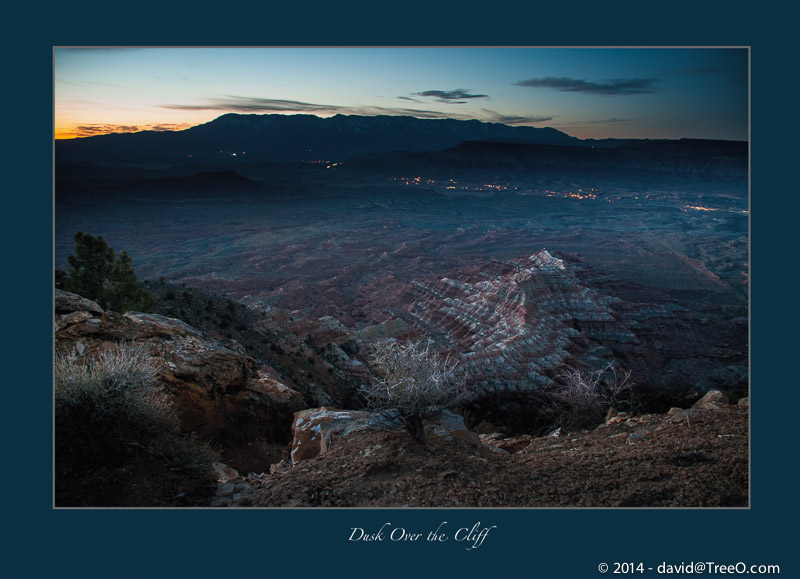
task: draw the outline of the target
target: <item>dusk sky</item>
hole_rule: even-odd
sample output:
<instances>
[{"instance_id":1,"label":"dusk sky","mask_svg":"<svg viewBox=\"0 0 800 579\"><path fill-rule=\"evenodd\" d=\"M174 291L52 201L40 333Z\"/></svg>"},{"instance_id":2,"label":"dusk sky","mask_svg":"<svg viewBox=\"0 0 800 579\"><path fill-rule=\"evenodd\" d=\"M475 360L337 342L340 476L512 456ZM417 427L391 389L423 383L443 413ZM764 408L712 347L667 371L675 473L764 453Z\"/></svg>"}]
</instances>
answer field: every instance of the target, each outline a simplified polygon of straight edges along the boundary
<instances>
[{"instance_id":1,"label":"dusk sky","mask_svg":"<svg viewBox=\"0 0 800 579\"><path fill-rule=\"evenodd\" d=\"M337 114L408 115L423 118L451 118L555 128L580 138L696 138L748 140L748 50L743 48L714 49L642 48L397 48L58 48L54 49L55 138L147 130L179 130L210 121L224 113L311 114L326 117Z\"/></svg>"}]
</instances>

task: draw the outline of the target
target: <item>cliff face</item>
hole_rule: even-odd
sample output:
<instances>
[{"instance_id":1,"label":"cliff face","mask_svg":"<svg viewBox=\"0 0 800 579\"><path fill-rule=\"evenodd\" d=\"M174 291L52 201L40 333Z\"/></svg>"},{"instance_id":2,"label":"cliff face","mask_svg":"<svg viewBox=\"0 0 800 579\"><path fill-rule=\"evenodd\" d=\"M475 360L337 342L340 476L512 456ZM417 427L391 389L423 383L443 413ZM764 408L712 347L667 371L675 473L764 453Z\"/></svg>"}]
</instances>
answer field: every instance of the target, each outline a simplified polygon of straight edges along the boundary
<instances>
[{"instance_id":1,"label":"cliff face","mask_svg":"<svg viewBox=\"0 0 800 579\"><path fill-rule=\"evenodd\" d=\"M169 394L181 420L182 429L216 441L226 447L235 447L256 439L285 443L293 413L303 407L303 397L277 380L270 368L261 365L243 352L226 346L179 320L159 315L129 312L124 314L102 310L96 303L71 293L55 290L55 337L57 350L87 356L120 341L134 341L147 345L159 371L159 379Z\"/></svg>"}]
</instances>

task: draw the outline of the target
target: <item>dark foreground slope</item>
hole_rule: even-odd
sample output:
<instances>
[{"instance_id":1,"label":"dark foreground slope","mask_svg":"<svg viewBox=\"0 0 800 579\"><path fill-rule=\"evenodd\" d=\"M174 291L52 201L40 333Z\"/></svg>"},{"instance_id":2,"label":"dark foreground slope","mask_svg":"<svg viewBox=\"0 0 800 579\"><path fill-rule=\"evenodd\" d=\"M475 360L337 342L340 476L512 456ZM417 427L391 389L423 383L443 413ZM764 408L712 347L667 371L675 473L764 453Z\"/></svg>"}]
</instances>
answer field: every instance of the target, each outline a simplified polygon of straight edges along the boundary
<instances>
[{"instance_id":1,"label":"dark foreground slope","mask_svg":"<svg viewBox=\"0 0 800 579\"><path fill-rule=\"evenodd\" d=\"M179 436L213 444L226 464L212 463L214 452L202 458L202 474L185 474L163 458L164 449L115 455L81 468L62 458L68 435L81 425L60 420L57 430L57 506L195 506L231 504L266 507L309 506L464 506L531 507L572 506L747 506L748 489L748 419L746 398L733 407L715 391L687 410L674 409L667 414L632 416L610 413L606 423L591 431L579 430L541 437L523 433L512 438L498 432L500 422L470 421L470 431L458 415L449 415L451 424L439 422L429 426L426 447L417 443L406 432L384 428L342 428L356 411L341 412L346 421L332 424L321 441L306 416L331 415L318 401L337 392L310 388L311 372L301 371L291 377L278 371L299 356L287 352L265 364L248 356L240 343L221 342L179 320L155 314L104 312L94 303L65 292L56 292L56 343L58 351L83 360L120 343L135 342L146 350L159 384L180 422ZM344 386L347 380L343 369L354 364L337 343L337 326L305 324L310 356L315 344L326 344L318 358L306 358L310 367L328 365ZM237 487L221 477L215 487L209 471L228 473L230 465L249 476L240 485L250 491L219 500L226 487ZM223 312L233 317L237 311L205 299L203 311L210 320ZM168 305L191 311L191 299ZM260 334L274 345L277 333ZM298 392L280 382L291 378ZM301 427L313 430L305 439Z\"/></svg>"},{"instance_id":2,"label":"dark foreground slope","mask_svg":"<svg viewBox=\"0 0 800 579\"><path fill-rule=\"evenodd\" d=\"M306 507L310 506L367 507L743 507L748 505L748 411L738 406L720 405L711 410L698 408L621 420L615 418L594 430L537 438L520 437L505 441L499 436L480 437L491 444L504 445L516 453L489 452L464 439L438 436L431 430L427 435L428 446L419 445L404 432L364 432L335 442L326 454L292 465L284 464L272 473L249 477L248 481L256 487L248 505L266 507Z\"/></svg>"}]
</instances>

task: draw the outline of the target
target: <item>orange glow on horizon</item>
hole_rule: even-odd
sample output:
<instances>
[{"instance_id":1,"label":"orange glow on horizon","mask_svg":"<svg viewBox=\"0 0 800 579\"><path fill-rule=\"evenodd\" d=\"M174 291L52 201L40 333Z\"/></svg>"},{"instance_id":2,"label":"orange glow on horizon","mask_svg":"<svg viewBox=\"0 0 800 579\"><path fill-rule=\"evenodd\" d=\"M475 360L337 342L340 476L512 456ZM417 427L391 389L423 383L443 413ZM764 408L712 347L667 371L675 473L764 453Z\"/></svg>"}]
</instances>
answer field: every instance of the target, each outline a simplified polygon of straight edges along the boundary
<instances>
[{"instance_id":1,"label":"orange glow on horizon","mask_svg":"<svg viewBox=\"0 0 800 579\"><path fill-rule=\"evenodd\" d=\"M170 123L167 124L125 125L103 124L98 124L76 125L72 124L64 125L56 125L54 135L56 140L70 139L118 133L129 133L145 131L158 131L163 132L184 130L200 123Z\"/></svg>"}]
</instances>

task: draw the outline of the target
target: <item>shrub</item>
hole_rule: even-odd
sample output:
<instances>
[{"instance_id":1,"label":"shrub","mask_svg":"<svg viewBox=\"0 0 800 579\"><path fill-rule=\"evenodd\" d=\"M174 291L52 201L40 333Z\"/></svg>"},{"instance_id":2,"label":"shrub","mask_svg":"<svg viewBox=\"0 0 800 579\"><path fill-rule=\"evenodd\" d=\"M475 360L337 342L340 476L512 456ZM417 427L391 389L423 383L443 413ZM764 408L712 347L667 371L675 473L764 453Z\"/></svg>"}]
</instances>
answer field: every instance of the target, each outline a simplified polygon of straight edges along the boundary
<instances>
[{"instance_id":1,"label":"shrub","mask_svg":"<svg viewBox=\"0 0 800 579\"><path fill-rule=\"evenodd\" d=\"M157 380L157 368L145 345L133 343L120 343L91 357L81 358L74 353L57 353L54 366L55 456L57 502L74 504L92 500L85 496L90 493L121 503L129 499L128 495L141 492L141 488L134 489L136 477L154 477L155 483L148 483L152 496L142 498L143 504L161 504L174 494L175 484L193 492L207 484L216 455L207 445L193 438L180 435L178 418ZM88 482L94 472L114 470L122 467L129 472L117 489L93 490ZM174 481L179 471L183 481Z\"/></svg>"},{"instance_id":2,"label":"shrub","mask_svg":"<svg viewBox=\"0 0 800 579\"><path fill-rule=\"evenodd\" d=\"M560 372L550 393L552 402L546 409L547 413L554 417L553 425L566 428L582 428L596 425L602 422L609 408L614 407L619 408L634 385L630 378L631 370L620 373L610 364L603 368L590 374L584 374L572 368L568 368Z\"/></svg>"},{"instance_id":3,"label":"shrub","mask_svg":"<svg viewBox=\"0 0 800 579\"><path fill-rule=\"evenodd\" d=\"M430 343L410 342L401 345L392 339L374 344L371 348L370 366L376 379L369 385L362 386L361 391L369 407L376 410L386 417L403 424L407 431L420 443L424 443L423 420L437 416L446 408L453 407L466 401L468 393L464 385L464 375L458 371L458 362L449 355L442 356L431 348Z\"/></svg>"},{"instance_id":4,"label":"shrub","mask_svg":"<svg viewBox=\"0 0 800 579\"><path fill-rule=\"evenodd\" d=\"M145 347L139 344L120 343L88 360L81 360L73 353L56 355L55 367L56 461L60 463L77 466L92 462L108 465L118 462L156 437L176 431L178 424L176 416L156 381L157 371Z\"/></svg>"}]
</instances>

